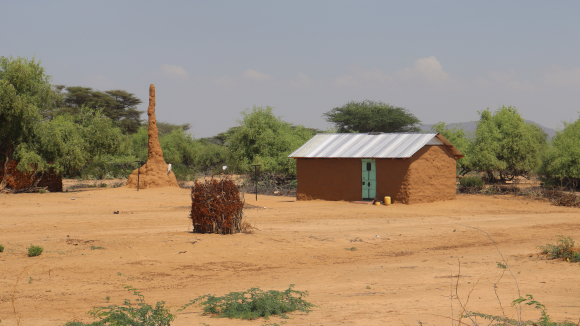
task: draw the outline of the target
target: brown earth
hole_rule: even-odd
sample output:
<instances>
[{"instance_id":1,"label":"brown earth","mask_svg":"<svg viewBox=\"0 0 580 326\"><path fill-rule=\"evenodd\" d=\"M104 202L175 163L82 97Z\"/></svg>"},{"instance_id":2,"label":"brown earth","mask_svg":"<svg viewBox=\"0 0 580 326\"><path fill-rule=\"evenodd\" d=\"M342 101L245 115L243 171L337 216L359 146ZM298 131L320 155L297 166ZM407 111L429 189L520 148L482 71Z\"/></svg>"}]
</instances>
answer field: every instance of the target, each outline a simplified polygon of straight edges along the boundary
<instances>
[{"instance_id":1,"label":"brown earth","mask_svg":"<svg viewBox=\"0 0 580 326\"><path fill-rule=\"evenodd\" d=\"M173 311L193 298L210 293L220 295L257 286L265 290L283 290L293 283L297 290L310 291L307 300L318 306L310 314L292 313L289 320L278 319L246 321L221 319L200 315L201 308L191 307L179 313L173 325L262 325L269 322L290 325L418 325L447 325L461 313L459 300L450 298L458 281L458 296L468 310L492 314L503 313L493 288L504 271L496 265L502 258L488 237L471 227L482 228L494 238L517 279L521 295L530 294L546 306L552 319L577 322L580 316L579 264L548 260L538 255L538 246L556 242L557 234L580 239L580 212L577 208L555 207L545 202L510 196L458 195L456 200L409 205L397 204L389 206L358 205L345 202L299 201L289 197L247 196L246 219L260 229L253 234L220 235L191 233L189 216L191 202L189 190L172 187L140 190L121 187L72 190L61 193L0 195L0 242L6 249L0 256L0 317L3 325L16 325L18 316L21 325L61 325L71 320L93 321L85 313L93 307L117 304L132 296L122 288L125 283L141 290L150 304L163 300ZM515 310L509 304L519 296L514 279L506 272L497 285L497 295L507 316L515 317ZM25 249L31 244L44 246L45 251L40 257L28 258ZM526 305L523 318L538 318L540 312ZM457 278L459 263L462 270Z\"/></svg>"}]
</instances>

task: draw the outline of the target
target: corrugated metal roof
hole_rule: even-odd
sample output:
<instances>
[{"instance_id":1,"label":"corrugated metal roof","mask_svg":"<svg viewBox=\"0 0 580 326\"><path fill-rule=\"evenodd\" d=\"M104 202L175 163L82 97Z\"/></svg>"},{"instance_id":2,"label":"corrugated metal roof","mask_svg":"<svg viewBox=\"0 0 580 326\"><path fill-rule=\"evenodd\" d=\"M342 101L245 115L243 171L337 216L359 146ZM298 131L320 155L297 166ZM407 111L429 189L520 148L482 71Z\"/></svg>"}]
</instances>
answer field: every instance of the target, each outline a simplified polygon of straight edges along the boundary
<instances>
[{"instance_id":1,"label":"corrugated metal roof","mask_svg":"<svg viewBox=\"0 0 580 326\"><path fill-rule=\"evenodd\" d=\"M338 134L317 134L305 144L288 156L294 158L409 158L426 145L442 145L449 149L456 157L463 157L463 155L456 149L444 138L437 133L383 133L379 134L359 133L342 133Z\"/></svg>"}]
</instances>

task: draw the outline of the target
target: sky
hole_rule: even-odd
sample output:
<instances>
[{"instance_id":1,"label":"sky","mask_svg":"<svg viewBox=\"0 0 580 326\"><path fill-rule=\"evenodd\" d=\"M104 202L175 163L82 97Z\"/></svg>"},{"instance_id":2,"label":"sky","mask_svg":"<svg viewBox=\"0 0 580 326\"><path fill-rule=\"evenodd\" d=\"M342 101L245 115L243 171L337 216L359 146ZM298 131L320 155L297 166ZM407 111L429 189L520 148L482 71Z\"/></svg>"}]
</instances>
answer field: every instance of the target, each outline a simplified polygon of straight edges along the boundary
<instances>
[{"instance_id":1,"label":"sky","mask_svg":"<svg viewBox=\"0 0 580 326\"><path fill-rule=\"evenodd\" d=\"M191 123L191 134L198 138L213 136L238 124L242 112L255 107L273 107L274 114L291 123L324 130L332 126L323 118L322 114L351 101L380 101L409 110L425 124L476 121L480 110L495 110L502 105L515 106L524 118L553 129L580 118L580 1L322 1L250 1L12 1L0 0L2 15L0 22L0 56L37 58L50 76L53 84L90 87L100 91L120 89L133 93L143 101L138 109L147 110L149 84L156 84L157 120L178 124Z\"/></svg>"}]
</instances>

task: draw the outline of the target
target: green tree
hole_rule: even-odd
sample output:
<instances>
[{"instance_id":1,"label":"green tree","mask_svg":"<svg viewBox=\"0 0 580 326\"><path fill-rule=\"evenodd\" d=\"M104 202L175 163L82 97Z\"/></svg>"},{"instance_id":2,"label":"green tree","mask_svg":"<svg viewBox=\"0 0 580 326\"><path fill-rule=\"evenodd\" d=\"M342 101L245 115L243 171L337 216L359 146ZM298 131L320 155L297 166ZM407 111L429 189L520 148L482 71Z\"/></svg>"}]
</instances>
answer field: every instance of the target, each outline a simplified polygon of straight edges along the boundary
<instances>
[{"instance_id":1,"label":"green tree","mask_svg":"<svg viewBox=\"0 0 580 326\"><path fill-rule=\"evenodd\" d=\"M330 111L323 114L327 121L333 123L340 133L351 132L358 132L362 133L373 132L384 132L388 133L399 132L415 132L420 131L417 125L422 122L406 109L379 102L366 100L361 102L356 102L352 101L341 107L334 108Z\"/></svg>"},{"instance_id":2,"label":"green tree","mask_svg":"<svg viewBox=\"0 0 580 326\"><path fill-rule=\"evenodd\" d=\"M540 166L541 162L542 151L546 148L547 136L538 126L525 122L515 107L509 106L502 106L494 114L488 109L479 112L480 116L475 134L475 138L471 155L471 164L475 170L488 173L488 179L493 179L493 172L498 172L501 181L510 180L517 176L526 176Z\"/></svg>"},{"instance_id":3,"label":"green tree","mask_svg":"<svg viewBox=\"0 0 580 326\"><path fill-rule=\"evenodd\" d=\"M186 131L190 130L191 126L189 123L179 125L166 122L157 122L158 133L160 137L161 136L167 134L169 134L175 130L181 129L182 131Z\"/></svg>"},{"instance_id":4,"label":"green tree","mask_svg":"<svg viewBox=\"0 0 580 326\"><path fill-rule=\"evenodd\" d=\"M548 180L551 183L563 185L576 189L580 184L580 118L573 123L565 123L562 130L557 131L556 136L553 138L542 165L541 172Z\"/></svg>"},{"instance_id":5,"label":"green tree","mask_svg":"<svg viewBox=\"0 0 580 326\"><path fill-rule=\"evenodd\" d=\"M14 157L15 152L25 144L34 139L37 124L42 120L39 110L48 110L50 105L54 103L54 92L50 83L50 78L41 66L39 61L31 60L24 58L0 57L0 158L4 163L4 170L6 171L9 163ZM5 173L0 185L0 190L5 189L8 173Z\"/></svg>"},{"instance_id":6,"label":"green tree","mask_svg":"<svg viewBox=\"0 0 580 326\"><path fill-rule=\"evenodd\" d=\"M53 119L36 124L35 136L30 142L20 144L15 157L20 161L18 166L19 170L41 172L51 169L58 173L63 173L67 175L72 175L87 164L94 158L102 155L113 154L118 152L121 135L120 129L114 126L112 120L105 116L99 111L95 111L82 107L79 115L74 116L66 114L59 115Z\"/></svg>"},{"instance_id":7,"label":"green tree","mask_svg":"<svg viewBox=\"0 0 580 326\"><path fill-rule=\"evenodd\" d=\"M242 170L248 170L251 164L261 164L264 171L280 173L292 176L296 175L296 164L294 160L287 157L290 153L298 148L311 138L314 134L312 131L302 126L294 126L278 117L273 114L271 107L255 107L251 110L247 110L242 113L242 118L239 122L239 128L232 134L228 138L231 161L233 165Z\"/></svg>"},{"instance_id":8,"label":"green tree","mask_svg":"<svg viewBox=\"0 0 580 326\"><path fill-rule=\"evenodd\" d=\"M471 162L470 161L471 151L473 144L473 139L468 137L467 136L462 128L459 127L451 128L443 122L439 122L431 127L432 131L438 132L444 137L460 151L463 155L465 156L457 161L457 174L464 175L472 170Z\"/></svg>"},{"instance_id":9,"label":"green tree","mask_svg":"<svg viewBox=\"0 0 580 326\"><path fill-rule=\"evenodd\" d=\"M70 87L65 87L61 85L56 87L60 92L62 98L60 102L62 105L58 110L57 114L64 114L66 113L74 115L79 114L81 107L87 107L96 110L101 109L103 114L113 120L114 124L120 128L125 133L135 133L141 125L140 115L144 112L137 110L137 106L143 102L133 94L123 90L112 90L103 92L95 90L89 87L82 87L78 86ZM62 92L63 88L67 92Z\"/></svg>"}]
</instances>

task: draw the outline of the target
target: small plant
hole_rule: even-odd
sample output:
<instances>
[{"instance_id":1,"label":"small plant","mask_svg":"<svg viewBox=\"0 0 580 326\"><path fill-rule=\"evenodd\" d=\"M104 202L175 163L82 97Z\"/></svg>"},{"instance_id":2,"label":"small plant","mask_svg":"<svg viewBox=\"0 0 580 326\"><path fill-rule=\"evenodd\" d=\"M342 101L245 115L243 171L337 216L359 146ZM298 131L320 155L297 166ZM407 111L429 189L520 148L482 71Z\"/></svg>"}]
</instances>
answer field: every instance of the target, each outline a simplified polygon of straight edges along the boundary
<instances>
[{"instance_id":1,"label":"small plant","mask_svg":"<svg viewBox=\"0 0 580 326\"><path fill-rule=\"evenodd\" d=\"M31 278L30 276L29 279L28 284L31 284L33 280L32 276Z\"/></svg>"},{"instance_id":2,"label":"small plant","mask_svg":"<svg viewBox=\"0 0 580 326\"><path fill-rule=\"evenodd\" d=\"M35 246L31 244L27 249L28 251L28 255L29 257L33 257L41 255L43 251L43 247L39 246Z\"/></svg>"},{"instance_id":3,"label":"small plant","mask_svg":"<svg viewBox=\"0 0 580 326\"><path fill-rule=\"evenodd\" d=\"M1 243L0 246L0 252L3 252L5 248Z\"/></svg>"},{"instance_id":4,"label":"small plant","mask_svg":"<svg viewBox=\"0 0 580 326\"><path fill-rule=\"evenodd\" d=\"M467 176L468 177L463 177L460 181L460 185L466 187L477 187L481 188L485 185L484 181L480 178Z\"/></svg>"},{"instance_id":5,"label":"small plant","mask_svg":"<svg viewBox=\"0 0 580 326\"><path fill-rule=\"evenodd\" d=\"M39 193L42 194L46 193L46 190L44 189L39 189Z\"/></svg>"},{"instance_id":6,"label":"small plant","mask_svg":"<svg viewBox=\"0 0 580 326\"><path fill-rule=\"evenodd\" d=\"M553 259L564 259L568 261L576 262L580 262L580 253L576 251L575 244L574 240L570 237L566 237L566 238L559 234L557 241L558 245L548 244L545 246L538 246L542 251L542 253Z\"/></svg>"},{"instance_id":7,"label":"small plant","mask_svg":"<svg viewBox=\"0 0 580 326\"><path fill-rule=\"evenodd\" d=\"M356 247L352 247L350 248L345 248L343 249L351 251L355 251L358 249Z\"/></svg>"},{"instance_id":8,"label":"small plant","mask_svg":"<svg viewBox=\"0 0 580 326\"><path fill-rule=\"evenodd\" d=\"M500 262L495 262L497 263L497 267L503 269L507 269L507 266L504 264Z\"/></svg>"},{"instance_id":9,"label":"small plant","mask_svg":"<svg viewBox=\"0 0 580 326\"><path fill-rule=\"evenodd\" d=\"M107 187L107 184L106 183L102 183L98 186L103 188Z\"/></svg>"},{"instance_id":10,"label":"small plant","mask_svg":"<svg viewBox=\"0 0 580 326\"><path fill-rule=\"evenodd\" d=\"M367 289L371 289L371 287L367 285L366 288Z\"/></svg>"},{"instance_id":11,"label":"small plant","mask_svg":"<svg viewBox=\"0 0 580 326\"><path fill-rule=\"evenodd\" d=\"M106 296L105 299L108 303L110 300L110 296Z\"/></svg>"},{"instance_id":12,"label":"small plant","mask_svg":"<svg viewBox=\"0 0 580 326\"><path fill-rule=\"evenodd\" d=\"M175 319L175 315L171 314L169 310L164 307L165 303L164 301L157 302L154 307L146 303L143 295L136 289L130 286L125 286L126 290L133 293L137 297L136 304L132 304L131 300L125 299L123 305L112 305L104 307L96 307L86 313L99 320L89 324L77 322L68 322L64 326L95 326L106 325L129 326L145 325L148 326L169 326L171 322Z\"/></svg>"},{"instance_id":13,"label":"small plant","mask_svg":"<svg viewBox=\"0 0 580 326\"><path fill-rule=\"evenodd\" d=\"M191 301L177 311L182 311L188 307L194 305L203 306L204 315L212 314L219 317L236 318L252 320L262 317L267 319L272 315L278 315L283 318L289 318L285 313L296 311L309 312L314 305L302 299L309 294L305 292L293 290L294 285L292 283L288 289L283 292L272 290L266 292L256 287L243 292L231 292L225 296L221 297L210 295L201 296Z\"/></svg>"},{"instance_id":14,"label":"small plant","mask_svg":"<svg viewBox=\"0 0 580 326\"><path fill-rule=\"evenodd\" d=\"M97 246L91 246L90 248L91 250L95 250L104 249L104 248L100 246L96 247Z\"/></svg>"}]
</instances>

